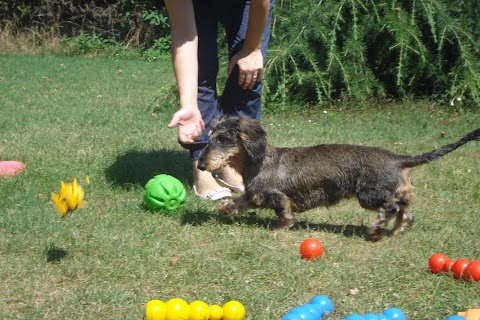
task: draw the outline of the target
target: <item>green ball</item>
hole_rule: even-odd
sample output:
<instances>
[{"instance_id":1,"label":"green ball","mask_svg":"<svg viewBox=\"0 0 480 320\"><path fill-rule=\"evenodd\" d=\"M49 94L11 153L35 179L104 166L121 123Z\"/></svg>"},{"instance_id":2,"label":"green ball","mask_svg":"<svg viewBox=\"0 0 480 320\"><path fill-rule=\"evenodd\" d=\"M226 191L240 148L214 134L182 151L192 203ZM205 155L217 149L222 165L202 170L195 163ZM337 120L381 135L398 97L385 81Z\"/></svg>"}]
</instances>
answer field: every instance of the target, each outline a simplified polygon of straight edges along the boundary
<instances>
[{"instance_id":1,"label":"green ball","mask_svg":"<svg viewBox=\"0 0 480 320\"><path fill-rule=\"evenodd\" d=\"M183 207L186 196L186 191L182 183L174 177L166 174L161 174L154 177L147 182L144 192L144 199L147 206L150 210L157 211L171 211Z\"/></svg>"}]
</instances>

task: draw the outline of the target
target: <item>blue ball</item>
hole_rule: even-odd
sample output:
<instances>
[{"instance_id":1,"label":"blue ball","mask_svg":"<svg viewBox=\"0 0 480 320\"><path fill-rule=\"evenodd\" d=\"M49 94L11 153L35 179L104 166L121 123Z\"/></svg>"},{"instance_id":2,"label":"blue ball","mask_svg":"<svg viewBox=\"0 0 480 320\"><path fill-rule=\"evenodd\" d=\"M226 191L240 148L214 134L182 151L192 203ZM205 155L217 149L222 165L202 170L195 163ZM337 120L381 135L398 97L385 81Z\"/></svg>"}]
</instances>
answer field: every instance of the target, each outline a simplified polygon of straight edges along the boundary
<instances>
[{"instance_id":1,"label":"blue ball","mask_svg":"<svg viewBox=\"0 0 480 320\"><path fill-rule=\"evenodd\" d=\"M387 308L382 314L393 320L405 320L407 319L405 315L400 309L396 308Z\"/></svg>"},{"instance_id":2,"label":"blue ball","mask_svg":"<svg viewBox=\"0 0 480 320\"><path fill-rule=\"evenodd\" d=\"M383 315L378 315L379 318L377 319L382 320L392 320L390 318L382 314Z\"/></svg>"},{"instance_id":3,"label":"blue ball","mask_svg":"<svg viewBox=\"0 0 480 320\"><path fill-rule=\"evenodd\" d=\"M288 313L280 319L283 320L302 320L299 316L292 314L290 312Z\"/></svg>"},{"instance_id":4,"label":"blue ball","mask_svg":"<svg viewBox=\"0 0 480 320\"><path fill-rule=\"evenodd\" d=\"M454 315L450 316L445 320L465 320L466 318L462 316Z\"/></svg>"},{"instance_id":5,"label":"blue ball","mask_svg":"<svg viewBox=\"0 0 480 320\"><path fill-rule=\"evenodd\" d=\"M321 305L317 304L305 304L303 307L307 309L309 312L309 317L314 320L316 320L321 319L324 313L324 309Z\"/></svg>"},{"instance_id":6,"label":"blue ball","mask_svg":"<svg viewBox=\"0 0 480 320\"><path fill-rule=\"evenodd\" d=\"M380 320L380 319L379 315L373 314L374 313L369 313L362 316L365 318L363 319L368 320Z\"/></svg>"},{"instance_id":7,"label":"blue ball","mask_svg":"<svg viewBox=\"0 0 480 320\"><path fill-rule=\"evenodd\" d=\"M304 305L300 306L299 306L292 308L288 314L293 315L303 320L311 320L315 319L311 317L310 309Z\"/></svg>"},{"instance_id":8,"label":"blue ball","mask_svg":"<svg viewBox=\"0 0 480 320\"><path fill-rule=\"evenodd\" d=\"M333 312L334 308L333 303L327 296L319 295L314 297L310 300L310 304L317 304L322 306L324 311L324 312L323 316L327 317L334 313Z\"/></svg>"},{"instance_id":9,"label":"blue ball","mask_svg":"<svg viewBox=\"0 0 480 320\"><path fill-rule=\"evenodd\" d=\"M364 320L366 319L362 316L357 314L353 314L344 319L345 320Z\"/></svg>"}]
</instances>

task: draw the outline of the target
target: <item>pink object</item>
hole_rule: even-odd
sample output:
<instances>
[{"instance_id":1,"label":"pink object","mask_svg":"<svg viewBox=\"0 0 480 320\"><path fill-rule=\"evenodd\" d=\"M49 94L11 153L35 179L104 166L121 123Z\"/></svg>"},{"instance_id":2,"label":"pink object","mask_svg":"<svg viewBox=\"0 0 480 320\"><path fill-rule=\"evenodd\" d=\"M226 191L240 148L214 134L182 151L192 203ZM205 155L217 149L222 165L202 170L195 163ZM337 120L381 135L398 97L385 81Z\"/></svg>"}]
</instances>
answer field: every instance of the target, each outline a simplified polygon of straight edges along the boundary
<instances>
[{"instance_id":1,"label":"pink object","mask_svg":"<svg viewBox=\"0 0 480 320\"><path fill-rule=\"evenodd\" d=\"M25 164L21 162L17 161L0 161L0 176L14 176L21 172L25 167Z\"/></svg>"}]
</instances>

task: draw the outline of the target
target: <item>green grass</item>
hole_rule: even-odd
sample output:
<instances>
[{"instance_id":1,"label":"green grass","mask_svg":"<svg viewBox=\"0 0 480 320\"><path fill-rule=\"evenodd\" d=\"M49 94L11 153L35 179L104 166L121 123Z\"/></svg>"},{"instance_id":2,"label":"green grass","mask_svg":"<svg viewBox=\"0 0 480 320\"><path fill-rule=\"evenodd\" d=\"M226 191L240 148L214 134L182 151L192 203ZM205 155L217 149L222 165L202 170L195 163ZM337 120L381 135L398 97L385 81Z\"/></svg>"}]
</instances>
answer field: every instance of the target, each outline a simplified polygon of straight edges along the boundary
<instances>
[{"instance_id":1,"label":"green grass","mask_svg":"<svg viewBox=\"0 0 480 320\"><path fill-rule=\"evenodd\" d=\"M219 217L213 204L192 197L189 156L176 142L176 131L165 128L173 109L166 94L173 81L170 62L155 63L60 57L2 55L0 61L0 160L20 160L27 164L27 171L15 178L0 178L0 319L142 319L146 302L151 299L168 300L175 297L218 304L234 299L245 304L248 319L279 319L292 307L306 303L315 295L328 295L335 304L334 320L353 313L380 313L387 307L400 307L410 319L441 319L469 308L480 308L480 285L428 273L427 260L434 252L442 252L453 258L480 259L480 145L471 143L435 162L414 170L412 176L417 188L413 209L416 214L416 226L405 235L371 243L364 239L363 232L376 216L359 208L355 200L345 201L330 209L321 208L299 215L303 227L292 231L272 229L275 216L271 211L263 210L231 220ZM469 111L458 112L431 106L423 101L402 104L290 113L268 112L263 119L273 145L296 146L320 143L354 143L384 147L400 153L420 153L450 142L480 126L480 114ZM169 215L153 214L145 210L142 200L142 188L148 179L159 173L173 174L184 183L188 192L186 207ZM83 186L88 207L78 210L61 220L50 200L51 192L58 192L60 180L71 181L76 175ZM306 237L316 237L324 243L326 254L316 262L299 260L298 247Z\"/></svg>"}]
</instances>

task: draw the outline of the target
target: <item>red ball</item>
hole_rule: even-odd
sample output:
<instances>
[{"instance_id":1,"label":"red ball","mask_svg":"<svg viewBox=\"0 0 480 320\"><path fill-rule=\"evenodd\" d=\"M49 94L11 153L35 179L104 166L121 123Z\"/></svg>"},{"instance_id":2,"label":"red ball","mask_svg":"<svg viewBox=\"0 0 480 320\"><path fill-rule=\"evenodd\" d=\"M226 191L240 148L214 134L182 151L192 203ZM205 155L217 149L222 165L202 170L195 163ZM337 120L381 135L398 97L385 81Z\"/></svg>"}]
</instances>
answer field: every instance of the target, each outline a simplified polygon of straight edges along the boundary
<instances>
[{"instance_id":1,"label":"red ball","mask_svg":"<svg viewBox=\"0 0 480 320\"><path fill-rule=\"evenodd\" d=\"M475 260L469 264L465 270L464 279L470 282L479 282L480 280L480 260Z\"/></svg>"},{"instance_id":2,"label":"red ball","mask_svg":"<svg viewBox=\"0 0 480 320\"><path fill-rule=\"evenodd\" d=\"M466 269L470 263L470 261L466 259L459 259L453 264L452 268L453 276L457 279L462 279L464 274L465 274Z\"/></svg>"},{"instance_id":3,"label":"red ball","mask_svg":"<svg viewBox=\"0 0 480 320\"><path fill-rule=\"evenodd\" d=\"M315 259L319 258L324 252L324 249L322 244L319 240L312 238L308 238L301 243L300 250L301 258L306 260Z\"/></svg>"},{"instance_id":4,"label":"red ball","mask_svg":"<svg viewBox=\"0 0 480 320\"><path fill-rule=\"evenodd\" d=\"M433 254L429 259L429 267L432 272L436 274L443 271L444 266L448 259L448 257L443 254L439 253L435 253L437 254Z\"/></svg>"},{"instance_id":5,"label":"red ball","mask_svg":"<svg viewBox=\"0 0 480 320\"><path fill-rule=\"evenodd\" d=\"M456 260L448 259L444 265L443 268L443 272L451 274L452 272L452 268L453 264L457 261Z\"/></svg>"}]
</instances>

